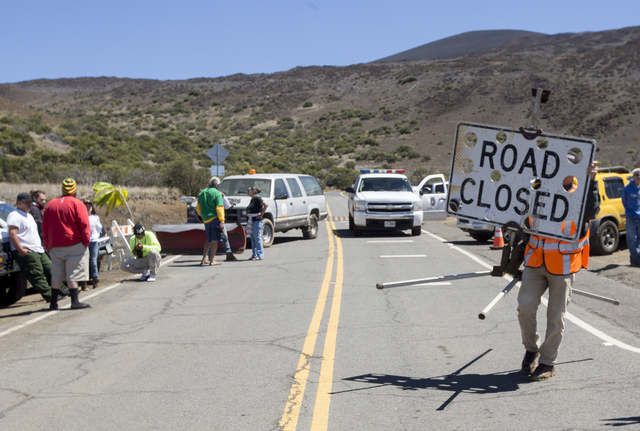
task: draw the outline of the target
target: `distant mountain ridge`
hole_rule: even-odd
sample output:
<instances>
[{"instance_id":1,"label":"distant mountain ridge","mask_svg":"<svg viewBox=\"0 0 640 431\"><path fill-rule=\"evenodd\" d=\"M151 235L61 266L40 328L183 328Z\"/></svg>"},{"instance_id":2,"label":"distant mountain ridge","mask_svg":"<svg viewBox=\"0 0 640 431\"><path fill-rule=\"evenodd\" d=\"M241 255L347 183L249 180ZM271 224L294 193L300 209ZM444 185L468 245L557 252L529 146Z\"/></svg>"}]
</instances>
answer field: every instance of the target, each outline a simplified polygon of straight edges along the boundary
<instances>
[{"instance_id":1,"label":"distant mountain ridge","mask_svg":"<svg viewBox=\"0 0 640 431\"><path fill-rule=\"evenodd\" d=\"M484 30L467 32L435 41L374 61L373 63L382 62L394 62L412 60L423 60L450 57L467 53L483 51L499 47L515 39L532 36L546 36L545 34L535 32L519 30Z\"/></svg>"},{"instance_id":2,"label":"distant mountain ridge","mask_svg":"<svg viewBox=\"0 0 640 431\"><path fill-rule=\"evenodd\" d=\"M341 67L327 66L297 67L284 72L169 81L107 77L27 81L13 84L0 84L0 178L30 178L35 182L37 170L46 163L26 164L29 158L67 163L87 178L97 178L109 171L108 182L133 184L132 173L142 170L147 178L178 156L189 156L203 168L211 164L206 154L214 135L230 153L227 173L241 173L250 169L316 173L327 185L339 183L334 178L348 178L360 169L385 166L403 168L417 176L428 171L449 172L454 132L458 121L513 127L529 126L533 107L532 86L552 90L549 102L542 107L539 125L546 133L594 138L598 145L597 159L605 165L640 166L640 26L615 30L547 35L525 32L493 48L441 58L375 62ZM42 114L42 120L52 127L49 134L35 121L21 120L33 113ZM456 38L459 42L474 35L478 40L491 33L473 32ZM494 40L479 44L486 47L498 42ZM19 135L24 143L11 141Z\"/></svg>"}]
</instances>

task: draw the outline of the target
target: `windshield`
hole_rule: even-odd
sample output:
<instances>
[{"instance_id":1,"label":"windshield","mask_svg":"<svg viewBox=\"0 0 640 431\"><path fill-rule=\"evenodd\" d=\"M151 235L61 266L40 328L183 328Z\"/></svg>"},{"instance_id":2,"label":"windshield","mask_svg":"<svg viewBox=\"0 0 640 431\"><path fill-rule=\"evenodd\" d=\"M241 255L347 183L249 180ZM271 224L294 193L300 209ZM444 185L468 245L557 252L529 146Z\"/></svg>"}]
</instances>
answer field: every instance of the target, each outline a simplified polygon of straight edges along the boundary
<instances>
[{"instance_id":1,"label":"windshield","mask_svg":"<svg viewBox=\"0 0 640 431\"><path fill-rule=\"evenodd\" d=\"M414 192L407 178L391 177L374 177L372 178L364 178L360 183L358 191L403 191Z\"/></svg>"},{"instance_id":2,"label":"windshield","mask_svg":"<svg viewBox=\"0 0 640 431\"><path fill-rule=\"evenodd\" d=\"M13 206L9 204L5 203L0 203L0 218L5 221L6 221L7 217L9 213L16 210L17 209Z\"/></svg>"},{"instance_id":3,"label":"windshield","mask_svg":"<svg viewBox=\"0 0 640 431\"><path fill-rule=\"evenodd\" d=\"M263 179L247 176L246 178L226 179L222 180L218 190L224 193L227 197L240 196L248 196L247 191L249 187L257 187L262 190L258 195L262 197L269 197L271 193L271 179Z\"/></svg>"}]
</instances>

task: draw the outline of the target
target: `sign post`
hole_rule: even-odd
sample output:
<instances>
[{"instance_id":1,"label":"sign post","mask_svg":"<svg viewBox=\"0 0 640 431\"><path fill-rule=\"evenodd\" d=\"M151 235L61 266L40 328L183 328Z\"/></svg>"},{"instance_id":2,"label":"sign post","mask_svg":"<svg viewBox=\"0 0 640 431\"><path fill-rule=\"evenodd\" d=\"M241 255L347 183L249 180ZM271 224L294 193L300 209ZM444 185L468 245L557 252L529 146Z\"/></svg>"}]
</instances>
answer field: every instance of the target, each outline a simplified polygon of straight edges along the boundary
<instances>
[{"instance_id":1,"label":"sign post","mask_svg":"<svg viewBox=\"0 0 640 431\"><path fill-rule=\"evenodd\" d=\"M222 146L220 143L217 143L205 154L216 164L211 166L211 176L224 176L224 166L220 166L223 160L225 160L229 154Z\"/></svg>"}]
</instances>

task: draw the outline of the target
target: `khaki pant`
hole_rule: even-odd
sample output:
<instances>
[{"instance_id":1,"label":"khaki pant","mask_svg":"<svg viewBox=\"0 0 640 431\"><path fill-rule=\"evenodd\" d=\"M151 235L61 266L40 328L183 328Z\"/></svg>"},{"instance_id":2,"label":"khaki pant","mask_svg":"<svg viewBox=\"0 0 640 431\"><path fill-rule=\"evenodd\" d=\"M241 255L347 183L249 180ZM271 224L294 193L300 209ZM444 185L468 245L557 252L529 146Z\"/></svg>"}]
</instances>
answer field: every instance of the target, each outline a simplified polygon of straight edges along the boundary
<instances>
[{"instance_id":1,"label":"khaki pant","mask_svg":"<svg viewBox=\"0 0 640 431\"><path fill-rule=\"evenodd\" d=\"M128 272L135 273L142 273L146 270L149 270L152 275L157 275L158 269L160 266L162 258L159 253L155 250L151 250L147 257L130 259L126 261L121 264L121 269Z\"/></svg>"},{"instance_id":2,"label":"khaki pant","mask_svg":"<svg viewBox=\"0 0 640 431\"><path fill-rule=\"evenodd\" d=\"M71 246L51 248L49 251L52 264L52 268L51 273L52 277L52 281L83 281L89 279L89 249L80 242Z\"/></svg>"},{"instance_id":3,"label":"khaki pant","mask_svg":"<svg viewBox=\"0 0 640 431\"><path fill-rule=\"evenodd\" d=\"M557 359L559 348L564 332L566 311L571 297L571 290L576 274L565 275L552 275L543 265L538 268L526 267L523 273L522 282L518 296L518 317L521 329L523 344L527 351L540 352L539 364L554 365ZM547 311L547 328L544 342L542 344L537 329L536 315L543 294L549 288L549 297Z\"/></svg>"}]
</instances>

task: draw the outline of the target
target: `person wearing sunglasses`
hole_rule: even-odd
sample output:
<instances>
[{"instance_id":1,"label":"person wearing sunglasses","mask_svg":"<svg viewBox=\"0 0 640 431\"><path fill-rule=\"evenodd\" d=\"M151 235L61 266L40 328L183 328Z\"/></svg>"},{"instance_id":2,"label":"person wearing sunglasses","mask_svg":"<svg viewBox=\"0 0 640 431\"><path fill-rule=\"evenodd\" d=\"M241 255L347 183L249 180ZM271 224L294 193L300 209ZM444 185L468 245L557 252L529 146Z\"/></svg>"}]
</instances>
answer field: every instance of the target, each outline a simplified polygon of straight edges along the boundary
<instances>
[{"instance_id":1,"label":"person wearing sunglasses","mask_svg":"<svg viewBox=\"0 0 640 431\"><path fill-rule=\"evenodd\" d=\"M632 171L633 176L629 184L624 187L621 195L622 203L625 209L626 221L626 239L630 255L630 265L633 267L640 267L640 168L637 168Z\"/></svg>"}]
</instances>

